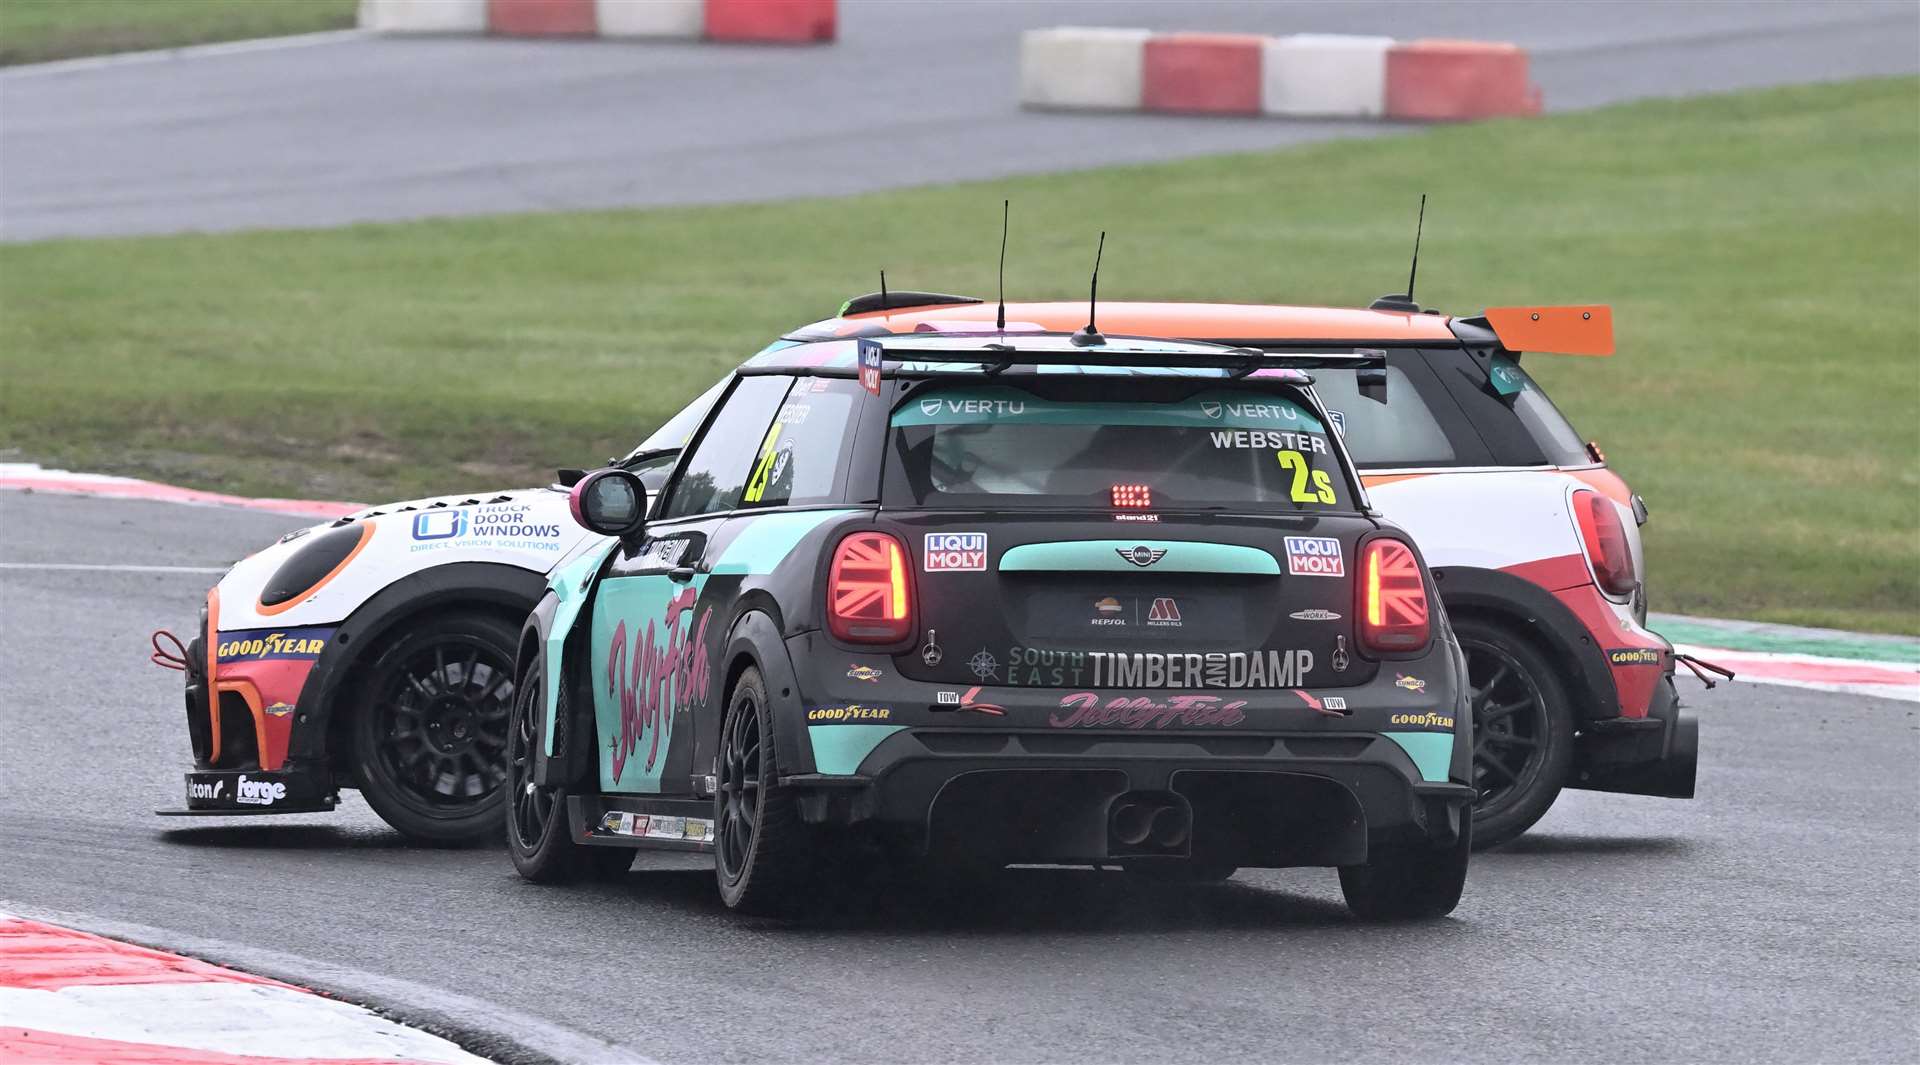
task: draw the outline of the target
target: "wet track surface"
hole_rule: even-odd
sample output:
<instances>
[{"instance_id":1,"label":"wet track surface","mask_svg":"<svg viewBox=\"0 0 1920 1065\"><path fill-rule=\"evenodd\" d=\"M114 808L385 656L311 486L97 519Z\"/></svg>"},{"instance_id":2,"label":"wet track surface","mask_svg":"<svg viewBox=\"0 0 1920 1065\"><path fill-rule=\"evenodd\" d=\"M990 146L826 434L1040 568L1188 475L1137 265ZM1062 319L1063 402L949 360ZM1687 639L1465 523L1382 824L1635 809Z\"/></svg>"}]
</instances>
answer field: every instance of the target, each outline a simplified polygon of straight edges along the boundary
<instances>
[{"instance_id":1,"label":"wet track surface","mask_svg":"<svg viewBox=\"0 0 1920 1065\"><path fill-rule=\"evenodd\" d=\"M654 42L352 38L303 47L130 65L0 72L0 239L334 224L436 215L718 202L819 195L1252 149L1395 130L1384 123L1021 112L1017 104L1018 34L1026 28L1074 24L1261 33L1328 32L1510 40L1527 47L1549 110L1783 83L1920 71L1920 7L1908 1L1487 3L1476 0L1360 0L1344 3L1135 2L1054 0L955 4L841 0L840 41L827 49Z\"/></svg>"},{"instance_id":2,"label":"wet track surface","mask_svg":"<svg viewBox=\"0 0 1920 1065\"><path fill-rule=\"evenodd\" d=\"M821 926L737 920L720 909L708 871L648 858L619 885L549 889L520 882L500 848L438 851L407 847L351 796L335 816L183 822L154 818L152 808L178 805L186 748L177 675L146 664L146 634L156 626L189 627L211 574L36 569L0 568L0 903L130 922L392 976L500 1004L665 1060L1666 1060L1912 1060L1920 1055L1920 922L1915 903L1920 722L1912 705L1747 685L1684 692L1702 716L1701 798L1688 802L1569 793L1535 832L1502 851L1477 857L1462 906L1450 920L1409 926L1365 925L1346 916L1330 870L1244 872L1223 886L1162 888L1083 870L1017 870L965 891L892 884L848 893ZM0 492L0 563L223 565L300 522L255 513Z\"/></svg>"}]
</instances>

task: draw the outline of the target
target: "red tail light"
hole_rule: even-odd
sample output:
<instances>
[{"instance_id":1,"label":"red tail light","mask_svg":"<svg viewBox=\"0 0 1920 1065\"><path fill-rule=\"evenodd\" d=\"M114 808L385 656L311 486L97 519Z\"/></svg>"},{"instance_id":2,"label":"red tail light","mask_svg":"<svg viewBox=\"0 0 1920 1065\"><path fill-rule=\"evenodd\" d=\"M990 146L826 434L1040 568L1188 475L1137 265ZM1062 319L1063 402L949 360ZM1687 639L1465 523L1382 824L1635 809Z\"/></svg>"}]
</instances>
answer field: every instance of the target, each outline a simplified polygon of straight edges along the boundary
<instances>
[{"instance_id":1,"label":"red tail light","mask_svg":"<svg viewBox=\"0 0 1920 1065\"><path fill-rule=\"evenodd\" d=\"M1572 506L1582 538L1584 549L1599 588L1616 598L1630 595L1638 583L1624 528L1616 506L1601 493L1583 489L1572 493Z\"/></svg>"},{"instance_id":2,"label":"red tail light","mask_svg":"<svg viewBox=\"0 0 1920 1065\"><path fill-rule=\"evenodd\" d=\"M829 572L826 609L828 630L838 639L851 643L892 644L904 641L912 634L911 595L906 548L898 538L886 533L868 531L852 533L843 538L835 550Z\"/></svg>"},{"instance_id":3,"label":"red tail light","mask_svg":"<svg viewBox=\"0 0 1920 1065\"><path fill-rule=\"evenodd\" d=\"M1431 634L1426 587L1418 561L1408 544L1392 539L1374 539L1363 545L1358 593L1359 641L1364 649L1375 652L1398 653L1417 651L1427 646Z\"/></svg>"}]
</instances>

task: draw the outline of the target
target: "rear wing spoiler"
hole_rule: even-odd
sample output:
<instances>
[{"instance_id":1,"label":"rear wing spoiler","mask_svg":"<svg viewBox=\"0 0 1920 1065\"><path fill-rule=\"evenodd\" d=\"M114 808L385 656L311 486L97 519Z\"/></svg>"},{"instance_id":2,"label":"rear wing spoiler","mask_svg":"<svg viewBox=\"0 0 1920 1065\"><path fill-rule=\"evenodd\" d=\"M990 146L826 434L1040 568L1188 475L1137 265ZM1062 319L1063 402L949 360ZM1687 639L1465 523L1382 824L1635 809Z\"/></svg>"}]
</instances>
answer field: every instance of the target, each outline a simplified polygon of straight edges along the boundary
<instances>
[{"instance_id":1,"label":"rear wing spoiler","mask_svg":"<svg viewBox=\"0 0 1920 1065\"><path fill-rule=\"evenodd\" d=\"M915 370L911 364L979 365L987 375L998 375L1018 366L1082 366L1229 370L1232 376L1245 376L1263 370L1300 370L1320 368L1375 369L1386 367L1385 351L1361 348L1348 351L1276 352L1247 347L1220 347L1216 350L1153 352L1114 350L1110 345L1092 345L1062 351L1022 350L1016 342L984 348L887 350L882 342L882 377L914 377L951 373L945 369Z\"/></svg>"},{"instance_id":2,"label":"rear wing spoiler","mask_svg":"<svg viewBox=\"0 0 1920 1065\"><path fill-rule=\"evenodd\" d=\"M1509 351L1595 356L1611 356L1615 349L1610 305L1587 305L1583 306L1543 306L1488 308L1481 318L1455 320L1455 333L1466 343L1469 339L1459 327L1479 328L1491 332L1501 347Z\"/></svg>"}]
</instances>

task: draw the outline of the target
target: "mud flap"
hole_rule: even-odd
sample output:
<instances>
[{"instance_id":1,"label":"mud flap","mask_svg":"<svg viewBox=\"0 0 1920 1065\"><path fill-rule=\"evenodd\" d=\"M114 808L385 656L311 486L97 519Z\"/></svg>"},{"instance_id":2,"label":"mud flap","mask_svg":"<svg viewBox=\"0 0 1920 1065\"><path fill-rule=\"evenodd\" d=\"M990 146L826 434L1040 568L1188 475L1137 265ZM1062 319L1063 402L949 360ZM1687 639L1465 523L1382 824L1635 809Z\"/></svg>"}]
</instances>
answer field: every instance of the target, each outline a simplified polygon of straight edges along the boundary
<instances>
[{"instance_id":1,"label":"mud flap","mask_svg":"<svg viewBox=\"0 0 1920 1065\"><path fill-rule=\"evenodd\" d=\"M1677 798L1694 798L1698 751L1698 722L1692 713L1680 709L1670 676L1663 678L1648 717L1603 719L1585 723L1576 742L1572 780L1567 786L1583 790Z\"/></svg>"}]
</instances>

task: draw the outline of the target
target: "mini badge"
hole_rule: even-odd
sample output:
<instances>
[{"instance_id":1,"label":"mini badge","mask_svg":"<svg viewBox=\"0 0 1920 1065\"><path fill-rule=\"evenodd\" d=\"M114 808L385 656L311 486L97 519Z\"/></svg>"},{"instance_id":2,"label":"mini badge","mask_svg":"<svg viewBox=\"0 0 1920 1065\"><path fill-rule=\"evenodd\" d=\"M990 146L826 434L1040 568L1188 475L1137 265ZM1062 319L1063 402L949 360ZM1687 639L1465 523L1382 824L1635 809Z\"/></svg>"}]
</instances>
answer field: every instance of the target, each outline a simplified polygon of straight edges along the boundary
<instances>
[{"instance_id":1,"label":"mini badge","mask_svg":"<svg viewBox=\"0 0 1920 1065\"><path fill-rule=\"evenodd\" d=\"M1288 616L1294 620L1307 621L1334 621L1342 619L1342 615L1336 612L1320 608L1312 608L1293 612Z\"/></svg>"},{"instance_id":2,"label":"mini badge","mask_svg":"<svg viewBox=\"0 0 1920 1065\"><path fill-rule=\"evenodd\" d=\"M1285 542L1290 575L1302 576L1344 577L1344 561L1341 545L1338 539L1322 537L1287 536Z\"/></svg>"},{"instance_id":3,"label":"mini badge","mask_svg":"<svg viewBox=\"0 0 1920 1065\"><path fill-rule=\"evenodd\" d=\"M923 571L930 572L986 571L987 534L982 532L925 533L923 549Z\"/></svg>"},{"instance_id":4,"label":"mini badge","mask_svg":"<svg viewBox=\"0 0 1920 1065\"><path fill-rule=\"evenodd\" d=\"M881 370L883 353L882 345L878 342L870 339L858 339L857 346L859 384L871 394L876 395L880 393Z\"/></svg>"},{"instance_id":5,"label":"mini badge","mask_svg":"<svg viewBox=\"0 0 1920 1065\"><path fill-rule=\"evenodd\" d=\"M1151 566L1159 562L1167 553L1167 549L1158 549L1143 545L1137 545L1133 547L1116 549L1116 553L1124 560L1135 566L1143 568Z\"/></svg>"},{"instance_id":6,"label":"mini badge","mask_svg":"<svg viewBox=\"0 0 1920 1065\"><path fill-rule=\"evenodd\" d=\"M872 683L877 681L884 673L880 670L866 665L854 665L845 673L848 678Z\"/></svg>"}]
</instances>

